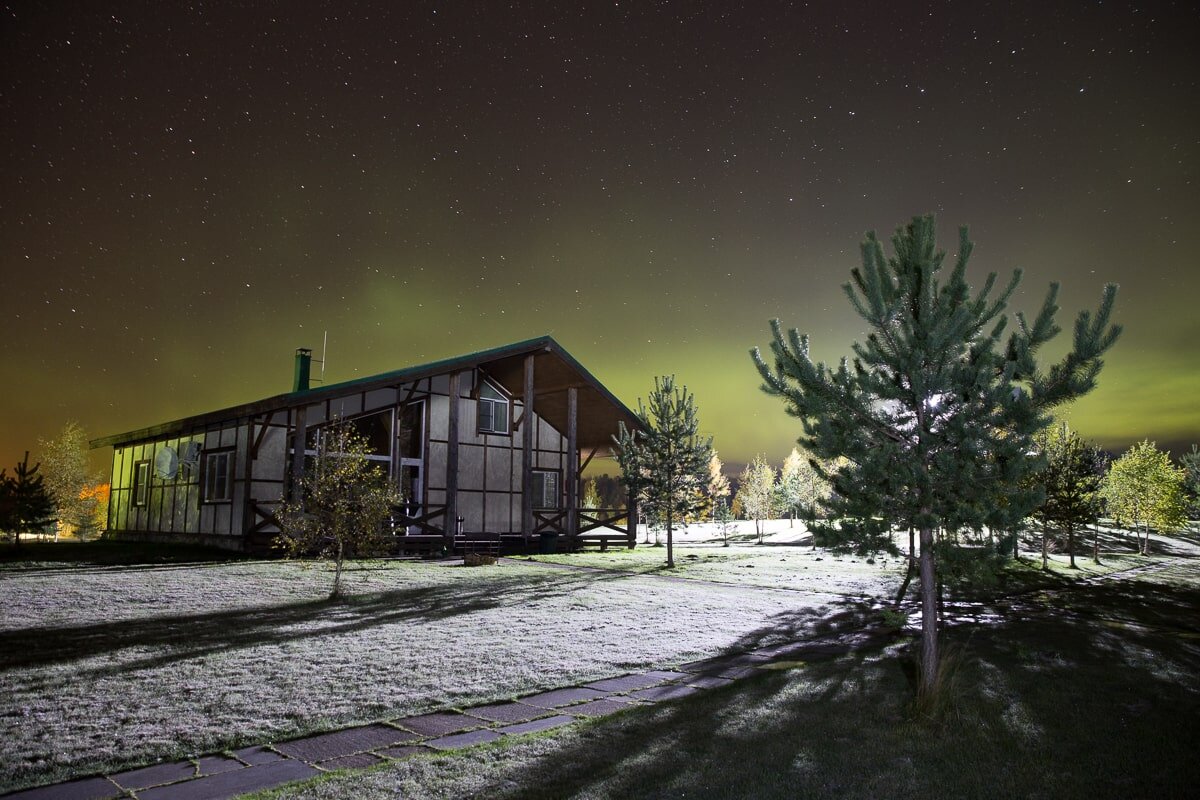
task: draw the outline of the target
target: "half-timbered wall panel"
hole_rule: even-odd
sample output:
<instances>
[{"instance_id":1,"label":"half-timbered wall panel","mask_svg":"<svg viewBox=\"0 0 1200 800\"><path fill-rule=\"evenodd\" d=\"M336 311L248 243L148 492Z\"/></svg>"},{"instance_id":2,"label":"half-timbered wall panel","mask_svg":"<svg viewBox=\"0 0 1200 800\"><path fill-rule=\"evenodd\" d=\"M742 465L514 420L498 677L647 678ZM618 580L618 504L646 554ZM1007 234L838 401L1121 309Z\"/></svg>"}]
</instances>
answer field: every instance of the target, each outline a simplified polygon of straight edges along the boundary
<instances>
[{"instance_id":1,"label":"half-timbered wall panel","mask_svg":"<svg viewBox=\"0 0 1200 800\"><path fill-rule=\"evenodd\" d=\"M428 436L431 441L446 441L448 430L448 396L435 394L430 397L429 404ZM460 432L466 426L461 424L464 419L460 417ZM473 411L469 419L473 426L474 420Z\"/></svg>"},{"instance_id":2,"label":"half-timbered wall panel","mask_svg":"<svg viewBox=\"0 0 1200 800\"><path fill-rule=\"evenodd\" d=\"M460 491L483 491L485 487L484 478L486 447L470 442L461 444L459 452L459 480L458 487Z\"/></svg>"},{"instance_id":3,"label":"half-timbered wall panel","mask_svg":"<svg viewBox=\"0 0 1200 800\"><path fill-rule=\"evenodd\" d=\"M271 425L262 436L254 463L254 477L275 480L281 480L285 472L287 464L287 450L289 446L287 439L287 428L279 425ZM261 426L256 426L256 437L261 431Z\"/></svg>"}]
</instances>

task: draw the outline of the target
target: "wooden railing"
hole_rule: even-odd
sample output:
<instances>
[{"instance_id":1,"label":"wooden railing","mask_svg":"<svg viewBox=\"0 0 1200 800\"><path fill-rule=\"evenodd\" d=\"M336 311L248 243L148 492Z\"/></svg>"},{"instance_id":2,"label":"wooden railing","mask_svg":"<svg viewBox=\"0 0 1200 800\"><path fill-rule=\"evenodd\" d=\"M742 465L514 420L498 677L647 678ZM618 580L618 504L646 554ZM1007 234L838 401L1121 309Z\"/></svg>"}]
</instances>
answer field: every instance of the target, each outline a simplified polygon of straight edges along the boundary
<instances>
[{"instance_id":1,"label":"wooden railing","mask_svg":"<svg viewBox=\"0 0 1200 800\"><path fill-rule=\"evenodd\" d=\"M534 521L533 534L550 533L562 534L566 532L566 524L567 510L538 510L533 511Z\"/></svg>"},{"instance_id":2,"label":"wooden railing","mask_svg":"<svg viewBox=\"0 0 1200 800\"><path fill-rule=\"evenodd\" d=\"M416 527L421 535L445 536L445 522L446 506L442 504L426 504L421 506L414 512L410 513L410 506L404 505L394 506L389 521L392 533L397 536L405 536L410 534L410 528ZM442 519L442 527L437 527L433 523L437 519Z\"/></svg>"},{"instance_id":3,"label":"wooden railing","mask_svg":"<svg viewBox=\"0 0 1200 800\"><path fill-rule=\"evenodd\" d=\"M609 528L624 535L628 533L628 524L629 514L628 510L604 508L580 508L579 513L579 534L582 535L601 528ZM627 524L623 527L618 525L622 520Z\"/></svg>"}]
</instances>

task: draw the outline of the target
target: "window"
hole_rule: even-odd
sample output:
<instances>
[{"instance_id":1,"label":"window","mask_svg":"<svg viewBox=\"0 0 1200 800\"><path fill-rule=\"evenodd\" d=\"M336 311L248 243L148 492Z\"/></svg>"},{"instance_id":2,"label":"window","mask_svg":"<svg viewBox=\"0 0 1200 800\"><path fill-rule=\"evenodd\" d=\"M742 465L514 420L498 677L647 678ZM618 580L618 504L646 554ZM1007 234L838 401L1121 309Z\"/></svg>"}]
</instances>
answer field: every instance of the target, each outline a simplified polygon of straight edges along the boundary
<instances>
[{"instance_id":1,"label":"window","mask_svg":"<svg viewBox=\"0 0 1200 800\"><path fill-rule=\"evenodd\" d=\"M386 467L391 464L391 446L392 412L388 410L345 420L335 419L325 424L308 428L307 433L305 454L310 457L316 457L323 449L326 456L341 457L345 454L335 449L334 442L322 441L330 436L331 429L335 426L340 426L354 436L363 440L366 445L366 458L371 461L379 462Z\"/></svg>"},{"instance_id":2,"label":"window","mask_svg":"<svg viewBox=\"0 0 1200 800\"><path fill-rule=\"evenodd\" d=\"M232 501L233 475L233 464L234 450L231 448L222 450L206 452L203 459L202 470L202 501L208 503L217 503L228 502Z\"/></svg>"},{"instance_id":3,"label":"window","mask_svg":"<svg viewBox=\"0 0 1200 800\"><path fill-rule=\"evenodd\" d=\"M481 433L509 434L509 399L489 383L485 381L480 385L477 409L477 429Z\"/></svg>"},{"instance_id":4,"label":"window","mask_svg":"<svg viewBox=\"0 0 1200 800\"><path fill-rule=\"evenodd\" d=\"M144 506L148 504L150 473L150 462L146 460L136 462L134 466L133 483L133 506Z\"/></svg>"},{"instance_id":5,"label":"window","mask_svg":"<svg viewBox=\"0 0 1200 800\"><path fill-rule=\"evenodd\" d=\"M558 509L560 505L560 477L558 471L540 470L535 469L532 473L533 481L533 507L540 509Z\"/></svg>"}]
</instances>

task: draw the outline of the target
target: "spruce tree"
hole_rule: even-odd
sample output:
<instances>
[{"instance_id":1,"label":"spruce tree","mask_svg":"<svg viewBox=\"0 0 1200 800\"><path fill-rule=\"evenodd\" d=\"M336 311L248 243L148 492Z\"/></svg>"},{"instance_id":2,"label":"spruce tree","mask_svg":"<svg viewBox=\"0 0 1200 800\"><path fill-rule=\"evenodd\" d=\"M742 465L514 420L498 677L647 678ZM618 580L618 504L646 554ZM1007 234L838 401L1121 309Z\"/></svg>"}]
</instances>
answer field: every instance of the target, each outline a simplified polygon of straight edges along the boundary
<instances>
[{"instance_id":1,"label":"spruce tree","mask_svg":"<svg viewBox=\"0 0 1200 800\"><path fill-rule=\"evenodd\" d=\"M54 520L54 503L44 484L43 476L39 472L40 464L29 465L29 452L25 451L24 460L14 466L14 474L10 479L5 470L0 470L0 530L11 532L18 545L23 534L41 531Z\"/></svg>"},{"instance_id":2,"label":"spruce tree","mask_svg":"<svg viewBox=\"0 0 1200 800\"><path fill-rule=\"evenodd\" d=\"M967 554L954 552L955 536L945 537L941 567L935 559L935 532L1009 530L1041 501L1038 491L1021 488L1022 475L1041 464L1032 456L1034 434L1050 423L1049 409L1092 390L1102 365L1101 357L1121 332L1109 322L1117 287L1106 286L1097 313L1081 312L1076 322L1072 350L1046 371L1038 367L1037 352L1060 331L1055 322L1058 286L1052 283L1038 315L1030 322L1018 312L1016 329L1004 340L1008 317L1003 313L1021 278L1019 270L997 295L994 272L973 296L965 274L972 247L965 228L961 229L957 257L948 275L942 273L945 254L937 249L933 216L917 217L893 236L894 255L888 259L874 233L868 233L861 249L862 265L843 288L852 306L870 327L866 342L853 344L853 360L843 358L835 369L811 360L808 337L773 320L769 363L755 347L751 352L767 393L784 399L788 413L800 419L804 434L798 442L819 458L846 457L841 465L825 471L833 490L824 503L832 521L822 531L836 543L866 551L897 551L891 537L891 523L913 524L920 537L919 567L922 613L921 694L931 696L938 684L937 590L941 571Z\"/></svg>"},{"instance_id":3,"label":"spruce tree","mask_svg":"<svg viewBox=\"0 0 1200 800\"><path fill-rule=\"evenodd\" d=\"M648 398L648 407L639 399L638 417L643 430L630 430L622 422L615 440L615 451L630 497L637 497L648 513L648 518L661 520L667 531L667 567L673 568L673 525L696 513L706 501L705 489L709 478L708 469L712 451L712 439L701 438L694 398L685 387L676 387L673 375L655 379L655 388Z\"/></svg>"}]
</instances>

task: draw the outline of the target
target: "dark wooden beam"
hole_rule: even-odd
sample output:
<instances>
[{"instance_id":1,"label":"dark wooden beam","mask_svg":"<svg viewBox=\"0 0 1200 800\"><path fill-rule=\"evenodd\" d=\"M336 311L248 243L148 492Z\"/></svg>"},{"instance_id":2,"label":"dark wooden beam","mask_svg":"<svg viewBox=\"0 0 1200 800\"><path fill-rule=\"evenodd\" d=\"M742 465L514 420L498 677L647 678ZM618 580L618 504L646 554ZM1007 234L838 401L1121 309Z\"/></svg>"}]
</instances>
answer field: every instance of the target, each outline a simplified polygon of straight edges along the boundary
<instances>
[{"instance_id":1,"label":"dark wooden beam","mask_svg":"<svg viewBox=\"0 0 1200 800\"><path fill-rule=\"evenodd\" d=\"M250 418L247 422L247 442L248 446L245 454L243 496L241 515L241 532L244 537L249 533L252 521L251 514L252 503L251 498L253 467L258 440L254 441L253 446L249 446L254 436L254 419ZM233 505L231 504L230 514L233 515ZM174 505L174 494L173 492L172 504ZM172 531L174 523L172 518Z\"/></svg>"},{"instance_id":2,"label":"dark wooden beam","mask_svg":"<svg viewBox=\"0 0 1200 800\"><path fill-rule=\"evenodd\" d=\"M448 552L452 550L457 529L457 501L459 461L459 410L460 372L454 371L449 374L449 402L447 436L447 449L445 482L446 492L446 513L444 533Z\"/></svg>"},{"instance_id":3,"label":"dark wooden beam","mask_svg":"<svg viewBox=\"0 0 1200 800\"><path fill-rule=\"evenodd\" d=\"M251 450L251 457L256 459L262 442L269 428L275 412L272 411L266 415L261 429L255 438ZM251 432L253 429L254 422L252 418L250 425Z\"/></svg>"},{"instance_id":4,"label":"dark wooden beam","mask_svg":"<svg viewBox=\"0 0 1200 800\"><path fill-rule=\"evenodd\" d=\"M567 458L566 462L567 492L567 535L572 538L578 534L578 515L579 477L580 473L577 434L578 400L578 388L572 387L567 389Z\"/></svg>"},{"instance_id":5,"label":"dark wooden beam","mask_svg":"<svg viewBox=\"0 0 1200 800\"><path fill-rule=\"evenodd\" d=\"M579 466L579 473L581 477L582 474L587 467L598 451L600 447L594 447L589 454L583 463Z\"/></svg>"},{"instance_id":6,"label":"dark wooden beam","mask_svg":"<svg viewBox=\"0 0 1200 800\"><path fill-rule=\"evenodd\" d=\"M417 389L419 381L415 381L409 385L408 392L404 399L398 404L401 406L407 405L412 399ZM397 393L399 394L400 387L397 387Z\"/></svg>"},{"instance_id":7,"label":"dark wooden beam","mask_svg":"<svg viewBox=\"0 0 1200 800\"><path fill-rule=\"evenodd\" d=\"M583 381L574 381L570 382L546 386L540 386L536 387L536 395L543 396L554 394L572 389L585 388L589 385Z\"/></svg>"},{"instance_id":8,"label":"dark wooden beam","mask_svg":"<svg viewBox=\"0 0 1200 800\"><path fill-rule=\"evenodd\" d=\"M298 503L303 503L302 481L305 470L305 454L307 434L307 406L300 406L295 409L296 420L292 439L293 453L291 468L292 482L291 487L291 498Z\"/></svg>"},{"instance_id":9,"label":"dark wooden beam","mask_svg":"<svg viewBox=\"0 0 1200 800\"><path fill-rule=\"evenodd\" d=\"M532 401L526 399L521 419L522 443L522 531L527 541L534 531L532 486L533 480L533 426ZM524 398L534 398L534 354L524 356L524 371L523 394Z\"/></svg>"}]
</instances>

